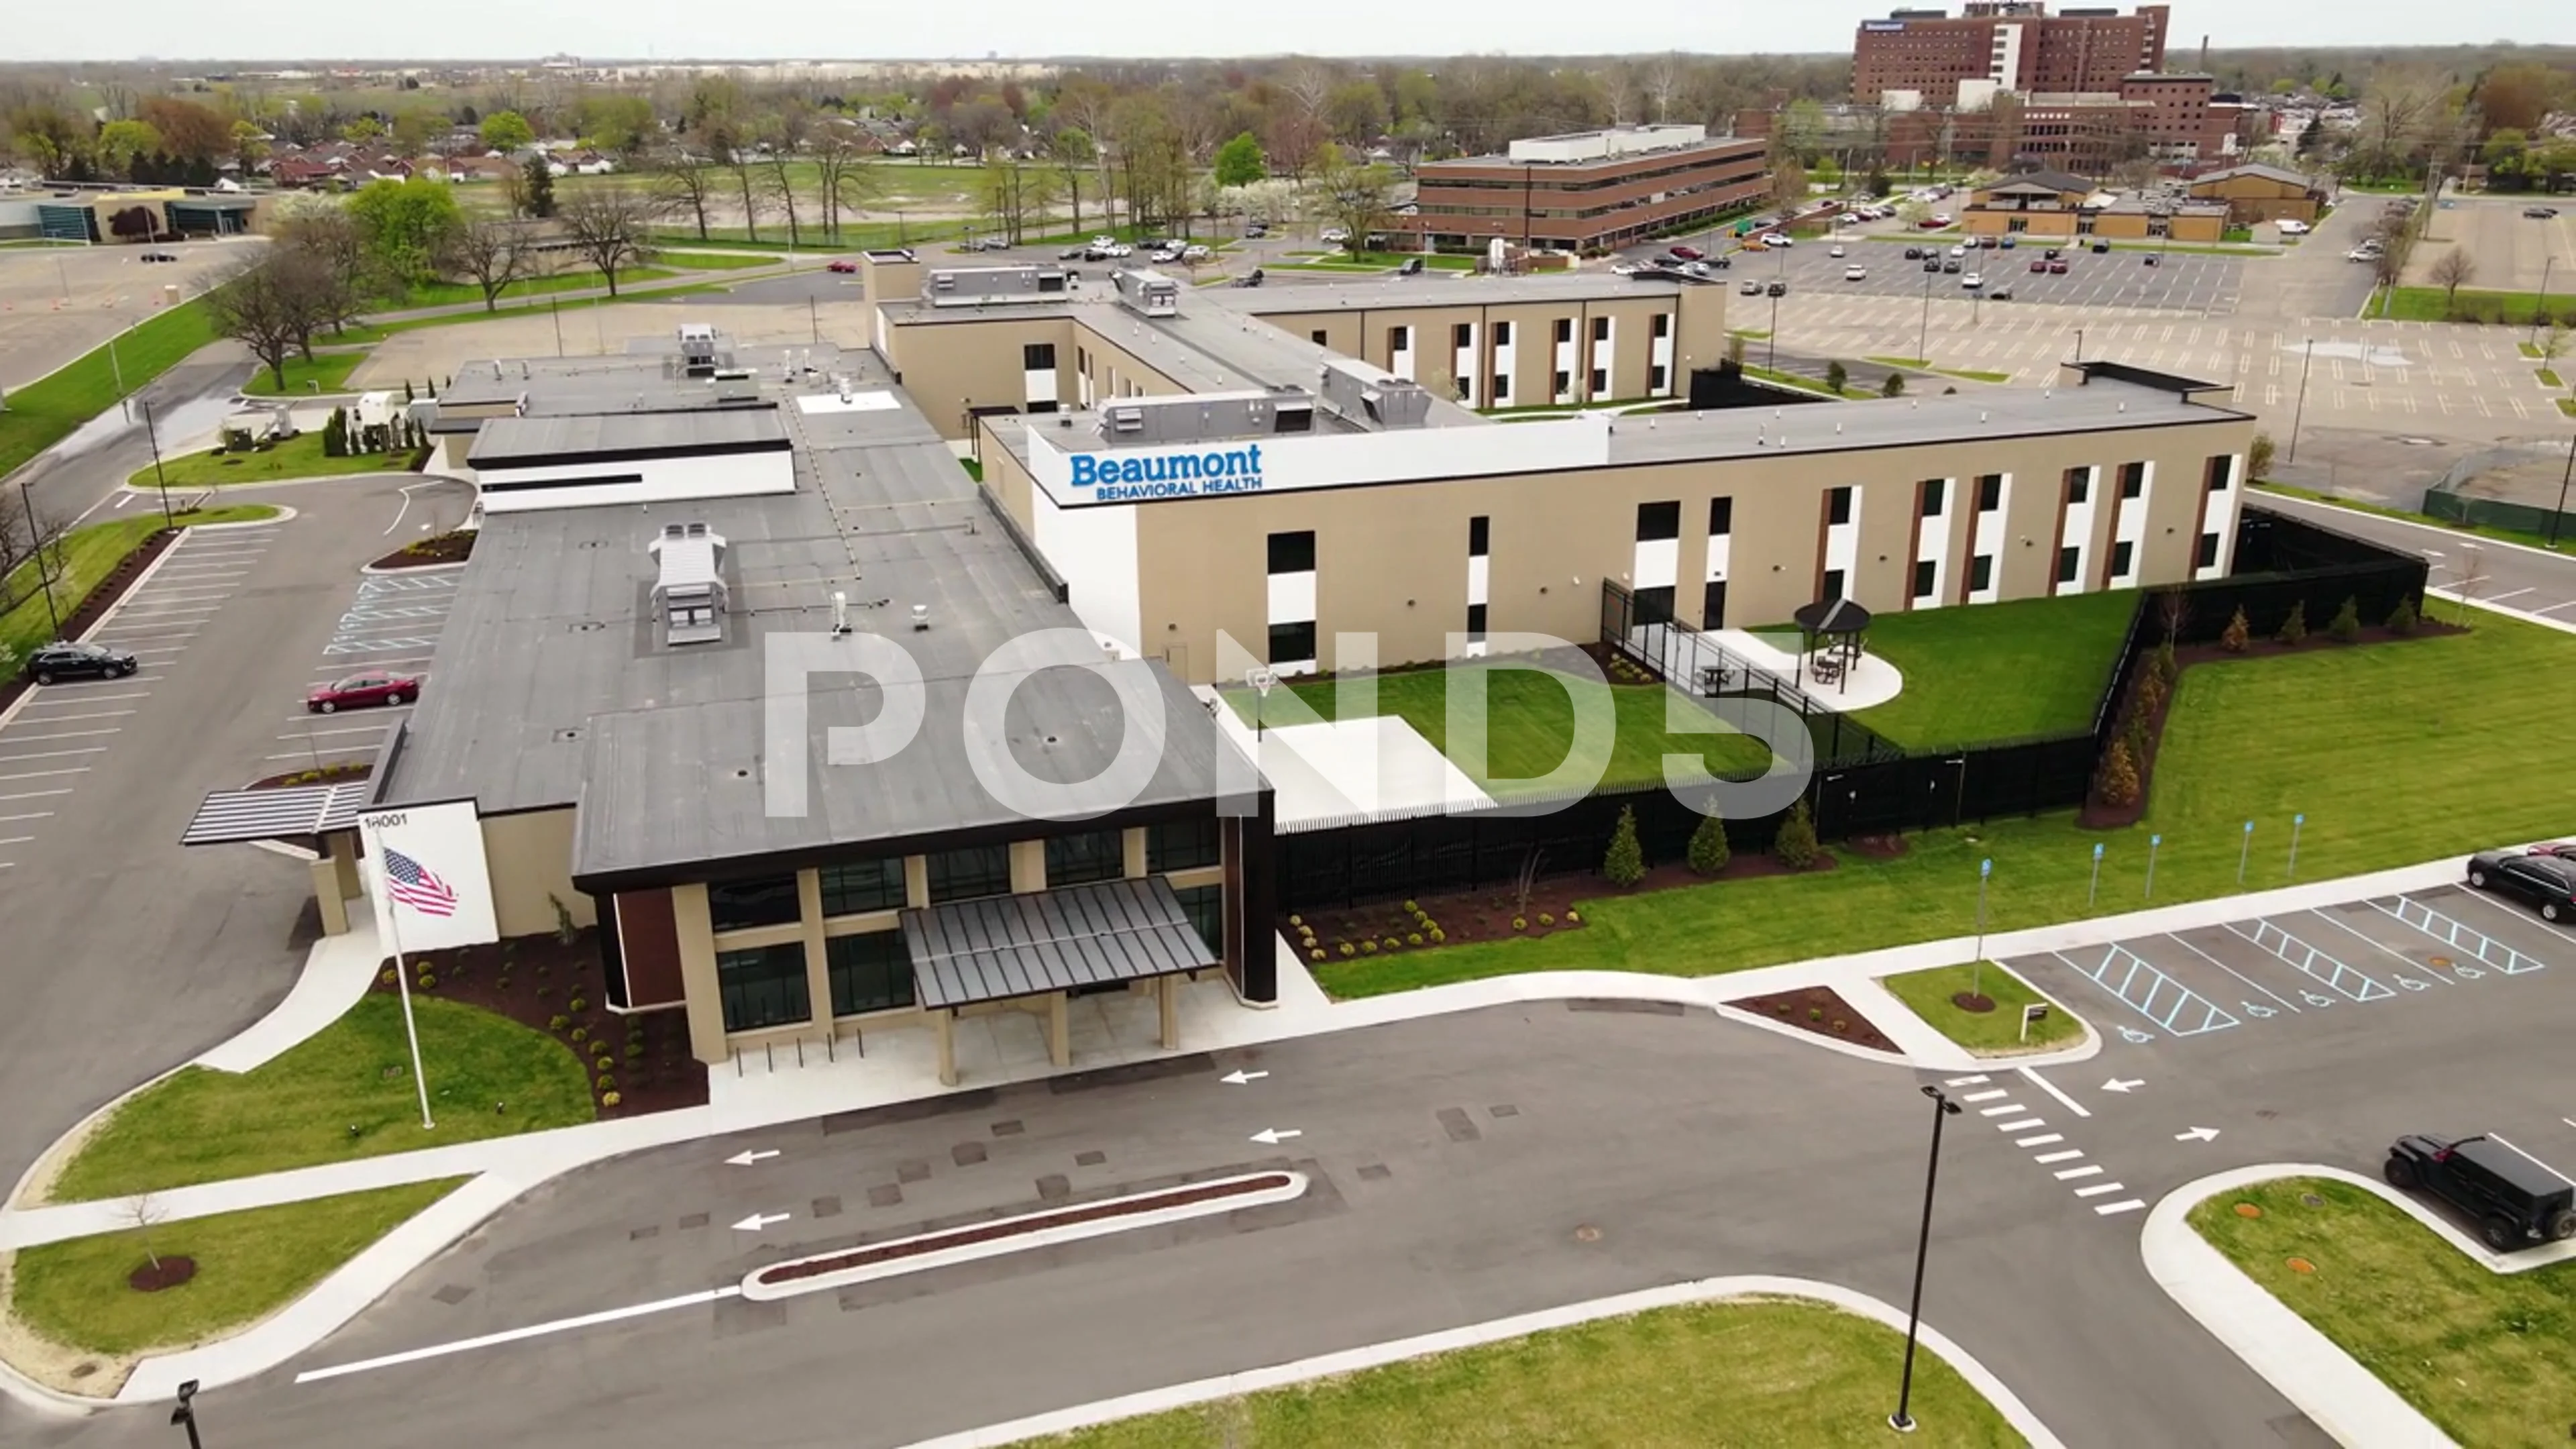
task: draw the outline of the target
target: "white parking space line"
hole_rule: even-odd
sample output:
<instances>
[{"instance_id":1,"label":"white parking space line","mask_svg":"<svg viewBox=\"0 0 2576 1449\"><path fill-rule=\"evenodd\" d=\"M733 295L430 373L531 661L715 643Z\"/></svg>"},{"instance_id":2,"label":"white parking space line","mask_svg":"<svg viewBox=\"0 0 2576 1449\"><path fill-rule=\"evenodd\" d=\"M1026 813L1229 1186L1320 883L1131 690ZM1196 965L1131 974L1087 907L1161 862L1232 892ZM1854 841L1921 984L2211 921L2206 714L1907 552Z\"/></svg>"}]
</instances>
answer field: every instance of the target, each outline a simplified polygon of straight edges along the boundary
<instances>
[{"instance_id":1,"label":"white parking space line","mask_svg":"<svg viewBox=\"0 0 2576 1449\"><path fill-rule=\"evenodd\" d=\"M0 794L0 802L12 802L24 800L59 797L73 793L68 787L48 790L30 791Z\"/></svg>"},{"instance_id":2,"label":"white parking space line","mask_svg":"<svg viewBox=\"0 0 2576 1449\"><path fill-rule=\"evenodd\" d=\"M1992 1089L1967 1094L1960 1099L1965 1103L1974 1104L1989 1101L2007 1096L2009 1093L2003 1089Z\"/></svg>"},{"instance_id":3,"label":"white parking space line","mask_svg":"<svg viewBox=\"0 0 2576 1449\"><path fill-rule=\"evenodd\" d=\"M1946 1080L1944 1085L1951 1088L1983 1084L1990 1080L1986 1075L1970 1075Z\"/></svg>"},{"instance_id":4,"label":"white parking space line","mask_svg":"<svg viewBox=\"0 0 2576 1449\"><path fill-rule=\"evenodd\" d=\"M0 782L10 782L72 775L89 772L93 766L67 766L34 771L0 774Z\"/></svg>"},{"instance_id":5,"label":"white parking space line","mask_svg":"<svg viewBox=\"0 0 2576 1449\"><path fill-rule=\"evenodd\" d=\"M2008 1103L1980 1109L1980 1114L1988 1118L2025 1112L2027 1109L2016 1103Z\"/></svg>"},{"instance_id":6,"label":"white parking space line","mask_svg":"<svg viewBox=\"0 0 2576 1449\"><path fill-rule=\"evenodd\" d=\"M2060 1170L2052 1174L2055 1179L2065 1181L2100 1175L2104 1169L2098 1165L2088 1165L2080 1167Z\"/></svg>"},{"instance_id":7,"label":"white parking space line","mask_svg":"<svg viewBox=\"0 0 2576 1449\"><path fill-rule=\"evenodd\" d=\"M18 743L27 743L41 741L110 735L121 732L120 726L43 734L13 734L11 738Z\"/></svg>"},{"instance_id":8,"label":"white parking space line","mask_svg":"<svg viewBox=\"0 0 2576 1449\"><path fill-rule=\"evenodd\" d=\"M1999 1130L2007 1132L2025 1131L2046 1125L2043 1119L2035 1118L2027 1118L2019 1121L1996 1124Z\"/></svg>"},{"instance_id":9,"label":"white parking space line","mask_svg":"<svg viewBox=\"0 0 2576 1449\"><path fill-rule=\"evenodd\" d=\"M358 734L380 734L389 726L382 724L322 730L311 730L275 737L282 741L292 742L306 739Z\"/></svg>"},{"instance_id":10,"label":"white parking space line","mask_svg":"<svg viewBox=\"0 0 2576 1449\"><path fill-rule=\"evenodd\" d=\"M2056 1144L2064 1141L2062 1134L2049 1133L2016 1140L2014 1145L2023 1149Z\"/></svg>"},{"instance_id":11,"label":"white parking space line","mask_svg":"<svg viewBox=\"0 0 2576 1449\"><path fill-rule=\"evenodd\" d=\"M51 724L93 719L124 717L137 713L132 709L119 709L73 714L48 716L28 722L36 724ZM66 701L66 703L84 703L87 701Z\"/></svg>"},{"instance_id":12,"label":"white parking space line","mask_svg":"<svg viewBox=\"0 0 2576 1449\"><path fill-rule=\"evenodd\" d=\"M2035 1163L2047 1165L2059 1162L2076 1160L2085 1156L2081 1150L2067 1149L2059 1151L2037 1154L2034 1158Z\"/></svg>"},{"instance_id":13,"label":"white parking space line","mask_svg":"<svg viewBox=\"0 0 2576 1449\"><path fill-rule=\"evenodd\" d=\"M2167 932L2165 939L2170 940L2279 1003L2294 1013L2301 1009L2285 997L2176 935Z\"/></svg>"},{"instance_id":14,"label":"white parking space line","mask_svg":"<svg viewBox=\"0 0 2576 1449\"><path fill-rule=\"evenodd\" d=\"M695 1307L739 1295L740 1285L728 1284L717 1288L661 1300L507 1330L482 1336L400 1352L372 1359L332 1365L299 1373L294 1382L301 1384L407 1364L676 1309Z\"/></svg>"},{"instance_id":15,"label":"white parking space line","mask_svg":"<svg viewBox=\"0 0 2576 1449\"><path fill-rule=\"evenodd\" d=\"M2462 898L2475 901L2488 910L2529 924L2543 931L2572 940L2576 940L2576 932L2553 926L2533 912L2514 906L2474 889L2465 889L2459 893Z\"/></svg>"},{"instance_id":16,"label":"white parking space line","mask_svg":"<svg viewBox=\"0 0 2576 1449\"><path fill-rule=\"evenodd\" d=\"M2131 1211L2141 1210L2145 1205L2141 1199L2131 1199L2095 1206L2096 1215L2108 1216Z\"/></svg>"},{"instance_id":17,"label":"white parking space line","mask_svg":"<svg viewBox=\"0 0 2576 1449\"><path fill-rule=\"evenodd\" d=\"M2034 1068L2022 1067L2017 1070L2021 1076L2048 1093L2079 1117L2089 1118L2092 1114L2070 1096L2043 1077Z\"/></svg>"},{"instance_id":18,"label":"white parking space line","mask_svg":"<svg viewBox=\"0 0 2576 1449\"><path fill-rule=\"evenodd\" d=\"M29 843L33 841L34 837L30 836L0 838L0 846L6 846Z\"/></svg>"},{"instance_id":19,"label":"white parking space line","mask_svg":"<svg viewBox=\"0 0 2576 1449\"><path fill-rule=\"evenodd\" d=\"M264 760L269 762L280 761L304 760L315 754L325 755L373 753L378 746L368 745L353 747L325 747L315 751L298 751L266 756Z\"/></svg>"},{"instance_id":20,"label":"white parking space line","mask_svg":"<svg viewBox=\"0 0 2576 1449\"><path fill-rule=\"evenodd\" d=\"M71 749L20 754L0 755L0 765L52 758L63 758L104 752L105 747L79 747Z\"/></svg>"},{"instance_id":21,"label":"white parking space line","mask_svg":"<svg viewBox=\"0 0 2576 1449\"><path fill-rule=\"evenodd\" d=\"M2555 1167L2497 1134L2490 1132L2485 1134L2492 1140L2506 1147L2563 1182L2576 1186L2576 1178L2571 1178Z\"/></svg>"},{"instance_id":22,"label":"white parking space line","mask_svg":"<svg viewBox=\"0 0 2576 1449\"><path fill-rule=\"evenodd\" d=\"M76 697L49 701L41 696L27 707L31 710L45 707L49 704L91 703L101 701L149 698L149 691L97 694L83 692Z\"/></svg>"},{"instance_id":23,"label":"white parking space line","mask_svg":"<svg viewBox=\"0 0 2576 1449\"><path fill-rule=\"evenodd\" d=\"M55 812L49 811L0 815L0 823L13 823L47 818L51 818Z\"/></svg>"}]
</instances>

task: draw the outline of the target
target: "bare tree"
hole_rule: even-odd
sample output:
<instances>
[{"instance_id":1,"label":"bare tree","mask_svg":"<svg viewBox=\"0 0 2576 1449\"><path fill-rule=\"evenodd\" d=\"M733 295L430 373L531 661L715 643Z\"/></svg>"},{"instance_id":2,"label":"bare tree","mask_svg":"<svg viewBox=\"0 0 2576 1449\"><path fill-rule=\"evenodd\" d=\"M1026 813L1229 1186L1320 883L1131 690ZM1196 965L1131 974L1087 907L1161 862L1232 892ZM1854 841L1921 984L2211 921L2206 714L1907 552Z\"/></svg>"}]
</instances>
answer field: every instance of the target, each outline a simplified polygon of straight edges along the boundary
<instances>
[{"instance_id":1,"label":"bare tree","mask_svg":"<svg viewBox=\"0 0 2576 1449\"><path fill-rule=\"evenodd\" d=\"M2367 88L2359 131L2365 165L2384 173L2406 168L2428 125L2438 117L2446 92L2439 78L2386 67L2372 75Z\"/></svg>"},{"instance_id":2,"label":"bare tree","mask_svg":"<svg viewBox=\"0 0 2576 1449\"><path fill-rule=\"evenodd\" d=\"M309 326L299 343L309 360L311 330L321 328L342 331L359 317L368 298L379 289L383 271L370 252L355 219L342 209L302 210L276 225L277 251L309 261L312 266L299 273L310 308Z\"/></svg>"},{"instance_id":3,"label":"bare tree","mask_svg":"<svg viewBox=\"0 0 2576 1449\"><path fill-rule=\"evenodd\" d=\"M315 324L316 268L310 259L284 249L267 256L243 261L222 274L204 295L208 313L218 334L240 341L270 373L278 390L285 389L284 360L310 334Z\"/></svg>"},{"instance_id":4,"label":"bare tree","mask_svg":"<svg viewBox=\"0 0 2576 1449\"><path fill-rule=\"evenodd\" d=\"M605 188L584 193L562 208L558 217L576 252L603 275L611 298L616 297L618 271L638 265L651 257L650 226L660 213L659 204L649 195Z\"/></svg>"},{"instance_id":5,"label":"bare tree","mask_svg":"<svg viewBox=\"0 0 2576 1449\"><path fill-rule=\"evenodd\" d=\"M810 142L810 152L817 169L821 229L827 239L837 240L842 232L842 217L845 212L857 217L882 191L881 178L860 149L848 127L828 118Z\"/></svg>"},{"instance_id":6,"label":"bare tree","mask_svg":"<svg viewBox=\"0 0 2576 1449\"><path fill-rule=\"evenodd\" d=\"M1667 52L1646 63L1640 78L1644 98L1651 109L1651 120L1661 124L1668 120L1674 102L1682 87L1685 74L1683 58L1676 52Z\"/></svg>"},{"instance_id":7,"label":"bare tree","mask_svg":"<svg viewBox=\"0 0 2576 1449\"><path fill-rule=\"evenodd\" d=\"M789 243L791 250L800 242L800 228L794 168L812 128L813 117L810 107L800 100L792 100L778 113L769 118L760 130L767 145L768 191L779 200L789 231Z\"/></svg>"},{"instance_id":8,"label":"bare tree","mask_svg":"<svg viewBox=\"0 0 2576 1449\"><path fill-rule=\"evenodd\" d=\"M168 1219L168 1208L156 1193L145 1191L125 1200L119 1207L119 1216L136 1231L139 1244L143 1249L153 1272L158 1275L162 1266L153 1241L153 1231Z\"/></svg>"},{"instance_id":9,"label":"bare tree","mask_svg":"<svg viewBox=\"0 0 2576 1449\"><path fill-rule=\"evenodd\" d=\"M2455 304L2457 290L2475 278L2476 270L2475 260L2465 248L2455 247L2434 261L2428 275L2431 283L2444 289L2446 311Z\"/></svg>"},{"instance_id":10,"label":"bare tree","mask_svg":"<svg viewBox=\"0 0 2576 1449\"><path fill-rule=\"evenodd\" d=\"M657 156L651 163L654 192L674 214L685 214L694 219L698 240L709 240L709 208L717 183L716 173L707 161L680 148L674 148Z\"/></svg>"},{"instance_id":11,"label":"bare tree","mask_svg":"<svg viewBox=\"0 0 2576 1449\"><path fill-rule=\"evenodd\" d=\"M481 290L488 312L497 311L497 298L514 282L531 274L532 258L518 224L494 219L483 219L469 223L454 235L442 260L446 269L472 278Z\"/></svg>"},{"instance_id":12,"label":"bare tree","mask_svg":"<svg viewBox=\"0 0 2576 1449\"><path fill-rule=\"evenodd\" d=\"M2470 611L2477 593L2489 578L2484 549L2473 543L2464 543L2462 547L2462 562L2457 566L2452 589L2460 601L2459 622L2464 629L2470 626Z\"/></svg>"}]
</instances>

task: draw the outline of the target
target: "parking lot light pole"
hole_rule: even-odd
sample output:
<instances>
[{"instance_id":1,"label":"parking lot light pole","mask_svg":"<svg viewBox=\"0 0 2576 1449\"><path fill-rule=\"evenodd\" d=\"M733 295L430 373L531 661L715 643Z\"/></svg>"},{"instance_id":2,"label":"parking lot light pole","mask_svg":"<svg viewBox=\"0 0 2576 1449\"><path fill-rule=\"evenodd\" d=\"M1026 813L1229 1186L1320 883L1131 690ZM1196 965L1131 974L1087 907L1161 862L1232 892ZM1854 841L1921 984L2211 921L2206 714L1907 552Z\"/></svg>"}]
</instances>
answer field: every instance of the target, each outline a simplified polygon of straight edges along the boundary
<instances>
[{"instance_id":1,"label":"parking lot light pole","mask_svg":"<svg viewBox=\"0 0 2576 1449\"><path fill-rule=\"evenodd\" d=\"M1924 1084L1920 1091L1935 1103L1929 1159L1912 1293L1909 1309L1906 1348L1900 1388L1900 1403L1887 1422L1896 1431L1910 1433L1917 1427L1910 1413L1910 1394L1939 1160L1943 1120L1964 1110L1949 1099L1937 1084Z\"/></svg>"},{"instance_id":2,"label":"parking lot light pole","mask_svg":"<svg viewBox=\"0 0 2576 1449\"><path fill-rule=\"evenodd\" d=\"M169 502L168 487L162 459L157 447L157 431L150 399L146 397L141 400L142 411L152 455L156 481L165 518L165 528L175 526Z\"/></svg>"},{"instance_id":3,"label":"parking lot light pole","mask_svg":"<svg viewBox=\"0 0 2576 1449\"><path fill-rule=\"evenodd\" d=\"M45 598L53 638L60 639L61 624L53 596L53 585L48 570L46 541L29 493L27 476L22 471L19 481L23 514L33 555L38 571L40 590Z\"/></svg>"},{"instance_id":4,"label":"parking lot light pole","mask_svg":"<svg viewBox=\"0 0 2576 1449\"><path fill-rule=\"evenodd\" d=\"M182 1383L177 1390L177 1403L172 1411L170 1423L185 1429L190 1449L202 1449L193 1409L193 1400L199 1388L199 1380L192 1379Z\"/></svg>"},{"instance_id":5,"label":"parking lot light pole","mask_svg":"<svg viewBox=\"0 0 2576 1449\"><path fill-rule=\"evenodd\" d=\"M2308 386L2313 357L2313 338L2309 337L2304 343L2299 395L2294 412L2293 430L2285 464L2294 463L2304 409L2305 396Z\"/></svg>"},{"instance_id":6,"label":"parking lot light pole","mask_svg":"<svg viewBox=\"0 0 2576 1449\"><path fill-rule=\"evenodd\" d=\"M2576 482L2576 434L2571 434L2567 464L2562 474L2562 484L2556 508L2552 515L2546 543L2553 549L2557 547L2561 522L2565 515L2571 482Z\"/></svg>"},{"instance_id":7,"label":"parking lot light pole","mask_svg":"<svg viewBox=\"0 0 2576 1449\"><path fill-rule=\"evenodd\" d=\"M1936 273L1926 271L1923 289L1922 318L1918 335L1917 358L1928 362L1928 335L1929 303L1932 287L1932 278Z\"/></svg>"},{"instance_id":8,"label":"parking lot light pole","mask_svg":"<svg viewBox=\"0 0 2576 1449\"><path fill-rule=\"evenodd\" d=\"M2541 330L2548 318L2547 303L2550 272L2556 259L2552 256L2544 256L2544 271L2540 284L2531 337L2531 346L2538 347Z\"/></svg>"},{"instance_id":9,"label":"parking lot light pole","mask_svg":"<svg viewBox=\"0 0 2576 1449\"><path fill-rule=\"evenodd\" d=\"M2250 855L2251 838L2254 831L2254 822L2250 819L2244 822L2240 852L2240 864L2237 876L2237 884L2242 885Z\"/></svg>"}]
</instances>

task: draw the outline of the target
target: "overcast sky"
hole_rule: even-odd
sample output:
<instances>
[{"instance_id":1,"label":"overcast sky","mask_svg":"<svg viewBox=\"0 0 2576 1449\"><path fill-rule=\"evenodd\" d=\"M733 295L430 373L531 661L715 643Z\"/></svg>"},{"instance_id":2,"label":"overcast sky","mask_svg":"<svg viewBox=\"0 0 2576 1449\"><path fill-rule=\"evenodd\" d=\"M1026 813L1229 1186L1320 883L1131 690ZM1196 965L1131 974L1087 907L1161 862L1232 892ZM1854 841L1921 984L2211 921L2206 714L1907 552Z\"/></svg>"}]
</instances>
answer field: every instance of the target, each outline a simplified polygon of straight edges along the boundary
<instances>
[{"instance_id":1,"label":"overcast sky","mask_svg":"<svg viewBox=\"0 0 2576 1449\"><path fill-rule=\"evenodd\" d=\"M1857 20L1883 14L1896 0L1870 5L1728 0L1571 6L1552 0L1376 5L1289 0L1202 4L1085 5L1063 0L755 0L743 5L698 0L444 0L414 9L310 0L250 4L181 0L120 0L101 8L26 0L0 0L0 60L385 58L524 59L560 51L588 58L825 59L1040 57L1055 55L1208 56L1299 52L1338 55L1445 55L1466 52L1551 53L1848 51ZM2208 32L2213 46L2576 42L2576 5L2566 0L2185 0L2176 7L2171 46L2186 53Z\"/></svg>"}]
</instances>

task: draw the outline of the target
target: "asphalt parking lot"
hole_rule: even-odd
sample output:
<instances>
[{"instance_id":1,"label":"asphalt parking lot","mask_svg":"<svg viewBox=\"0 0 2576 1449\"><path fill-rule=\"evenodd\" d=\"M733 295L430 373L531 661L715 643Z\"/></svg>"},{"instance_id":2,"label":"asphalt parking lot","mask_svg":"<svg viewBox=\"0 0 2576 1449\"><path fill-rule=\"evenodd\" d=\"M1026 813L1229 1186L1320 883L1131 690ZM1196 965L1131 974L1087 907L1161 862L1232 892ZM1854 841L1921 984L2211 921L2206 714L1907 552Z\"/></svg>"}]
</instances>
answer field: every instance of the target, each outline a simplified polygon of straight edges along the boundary
<instances>
[{"instance_id":1,"label":"asphalt parking lot","mask_svg":"<svg viewBox=\"0 0 2576 1449\"><path fill-rule=\"evenodd\" d=\"M16 247L0 249L0 388L19 387L71 361L125 329L153 316L167 303L167 287L190 297L258 242L236 239L152 246ZM138 260L144 251L166 252L179 258L175 263L150 264Z\"/></svg>"},{"instance_id":2,"label":"asphalt parking lot","mask_svg":"<svg viewBox=\"0 0 2576 1449\"><path fill-rule=\"evenodd\" d=\"M1919 300L1928 293L1937 300L1966 296L1965 275L1980 274L1988 291L2009 286L2015 302L2074 307L2150 308L2225 317L2236 310L2245 261L2235 257L2188 253L2093 252L2068 248L2062 251L2069 270L2061 275L2029 271L2044 249L2026 246L1966 249L1959 273L1925 272L1921 260L1907 260L1896 241L1855 238L1838 243L1819 238L1785 249L1738 253L1717 280L1737 291L1746 280L1788 280L1793 295L1895 297ZM1912 244L1938 250L1945 262L1954 238ZM1845 271L1856 264L1867 269L1865 280L1846 280ZM1840 258L1830 255L1837 244L1847 253Z\"/></svg>"},{"instance_id":3,"label":"asphalt parking lot","mask_svg":"<svg viewBox=\"0 0 2576 1449\"><path fill-rule=\"evenodd\" d=\"M439 569L361 577L313 663L308 690L367 672L420 675L427 667L451 604L460 569ZM257 764L261 775L364 762L377 751L387 731L410 714L411 705L391 705L321 714L285 699L280 731Z\"/></svg>"},{"instance_id":4,"label":"asphalt parking lot","mask_svg":"<svg viewBox=\"0 0 2576 1449\"><path fill-rule=\"evenodd\" d=\"M2481 290L2537 292L2546 275L2555 293L2563 288L2569 269L2576 266L2576 207L2562 198L2502 195L2490 197L2448 197L2428 222L2426 234L2408 260L2407 286L2434 286L2433 271L2440 258L2454 250L2466 251L2476 268L2467 286ZM2560 214L2548 219L2526 218L2520 213L2536 203L2554 206Z\"/></svg>"}]
</instances>

